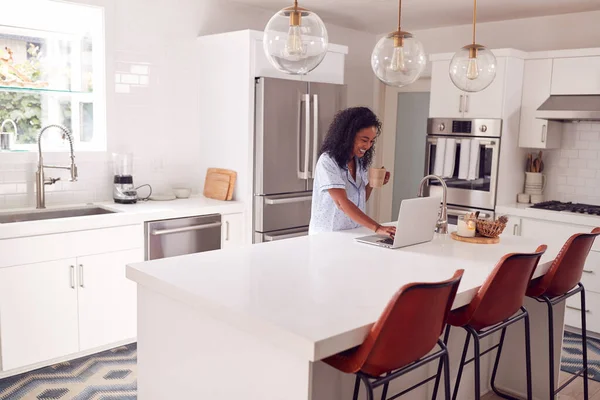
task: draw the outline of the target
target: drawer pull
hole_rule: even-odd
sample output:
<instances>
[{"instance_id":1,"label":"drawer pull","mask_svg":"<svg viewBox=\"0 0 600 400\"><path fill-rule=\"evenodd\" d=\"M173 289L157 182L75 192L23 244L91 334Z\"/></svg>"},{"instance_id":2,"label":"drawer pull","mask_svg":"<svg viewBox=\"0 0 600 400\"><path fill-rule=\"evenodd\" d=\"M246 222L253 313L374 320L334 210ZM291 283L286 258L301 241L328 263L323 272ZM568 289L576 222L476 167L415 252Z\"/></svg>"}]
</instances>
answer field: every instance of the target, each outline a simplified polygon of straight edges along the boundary
<instances>
[{"instance_id":1,"label":"drawer pull","mask_svg":"<svg viewBox=\"0 0 600 400\"><path fill-rule=\"evenodd\" d=\"M578 311L582 311L582 309L577 307L567 305L566 307L570 309L576 310ZM587 309L586 308L585 313L590 313L590 311L591 310Z\"/></svg>"},{"instance_id":2,"label":"drawer pull","mask_svg":"<svg viewBox=\"0 0 600 400\"><path fill-rule=\"evenodd\" d=\"M595 272L593 270L589 270L583 269L584 274L585 273L592 274Z\"/></svg>"}]
</instances>

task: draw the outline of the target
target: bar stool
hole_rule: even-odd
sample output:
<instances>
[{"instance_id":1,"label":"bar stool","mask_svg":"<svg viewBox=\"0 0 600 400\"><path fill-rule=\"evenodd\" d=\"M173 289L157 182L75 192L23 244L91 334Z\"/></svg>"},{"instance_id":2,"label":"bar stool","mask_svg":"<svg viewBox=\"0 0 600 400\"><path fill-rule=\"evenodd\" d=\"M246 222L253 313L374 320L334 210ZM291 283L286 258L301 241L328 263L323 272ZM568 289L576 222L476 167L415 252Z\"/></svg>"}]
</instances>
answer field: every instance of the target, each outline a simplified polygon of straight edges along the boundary
<instances>
[{"instance_id":1,"label":"bar stool","mask_svg":"<svg viewBox=\"0 0 600 400\"><path fill-rule=\"evenodd\" d=\"M582 233L571 236L563 246L557 257L546 274L531 283L526 295L547 305L549 341L549 394L551 399L579 376L583 375L584 393L584 399L588 400L588 373L586 321L585 290L583 285L580 281L584 270L584 265L595 239L600 233L600 228L594 228L591 233ZM554 371L554 353L553 306L578 293L580 293L581 304L582 348L583 368L559 388L555 390Z\"/></svg>"},{"instance_id":2,"label":"bar stool","mask_svg":"<svg viewBox=\"0 0 600 400\"><path fill-rule=\"evenodd\" d=\"M457 310L450 312L444 338L444 344L448 343L451 326L462 327L467 333L452 399L456 400L464 366L474 361L475 367L475 399L480 400L480 357L497 348L497 352L491 379L491 387L498 396L509 399L513 398L497 390L495 386L495 379L507 327L519 321L524 319L525 329L527 399L532 400L530 339L529 318L527 311L523 306L526 291L536 267L547 246L541 245L532 253L516 253L505 255L498 263L469 304ZM499 343L482 352L480 350L480 340L500 330L502 331ZM471 337L473 337L474 355L472 359L465 361ZM439 381L439 367L432 398L436 398Z\"/></svg>"},{"instance_id":3,"label":"bar stool","mask_svg":"<svg viewBox=\"0 0 600 400\"><path fill-rule=\"evenodd\" d=\"M445 345L439 338L443 330L446 318L453 302L464 271L458 269L450 280L434 283L413 283L405 285L394 295L362 344L354 348L324 359L325 363L343 372L356 374L353 399L357 400L361 381L366 385L368 400L373 400L373 390L383 385L382 400L386 400L389 382L419 367L440 358L439 368L443 368L447 383L449 379L448 351ZM392 397L396 398L434 379L433 376ZM446 399L450 398L450 388L449 383L445 386ZM434 348L437 342L440 350L432 354L427 354Z\"/></svg>"}]
</instances>

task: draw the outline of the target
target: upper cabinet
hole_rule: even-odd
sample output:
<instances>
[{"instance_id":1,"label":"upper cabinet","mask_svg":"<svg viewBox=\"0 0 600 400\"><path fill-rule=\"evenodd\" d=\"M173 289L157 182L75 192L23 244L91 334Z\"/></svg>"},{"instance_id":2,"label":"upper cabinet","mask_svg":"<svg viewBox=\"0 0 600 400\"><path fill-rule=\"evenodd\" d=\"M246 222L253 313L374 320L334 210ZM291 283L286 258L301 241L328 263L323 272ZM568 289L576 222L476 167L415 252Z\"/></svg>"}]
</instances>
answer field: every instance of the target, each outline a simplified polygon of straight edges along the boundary
<instances>
[{"instance_id":1,"label":"upper cabinet","mask_svg":"<svg viewBox=\"0 0 600 400\"><path fill-rule=\"evenodd\" d=\"M432 72L430 110L429 117L452 118L505 118L507 111L505 105L507 101L514 101L515 87L518 94L518 101L520 101L520 88L522 80L523 59L516 57L497 55L497 70L496 77L490 86L480 92L470 93L459 90L452 82L449 75L449 67L452 54L432 55Z\"/></svg>"},{"instance_id":2,"label":"upper cabinet","mask_svg":"<svg viewBox=\"0 0 600 400\"><path fill-rule=\"evenodd\" d=\"M553 64L551 94L556 95L570 95L577 94L581 95L600 94L600 56L590 56L588 57L579 57L555 58Z\"/></svg>"},{"instance_id":3,"label":"upper cabinet","mask_svg":"<svg viewBox=\"0 0 600 400\"><path fill-rule=\"evenodd\" d=\"M561 144L562 127L559 122L540 119L535 118L535 114L538 107L549 97L551 90L553 71L553 59L534 59L525 61L525 67L522 100L519 140L519 147L547 149L559 148Z\"/></svg>"}]
</instances>

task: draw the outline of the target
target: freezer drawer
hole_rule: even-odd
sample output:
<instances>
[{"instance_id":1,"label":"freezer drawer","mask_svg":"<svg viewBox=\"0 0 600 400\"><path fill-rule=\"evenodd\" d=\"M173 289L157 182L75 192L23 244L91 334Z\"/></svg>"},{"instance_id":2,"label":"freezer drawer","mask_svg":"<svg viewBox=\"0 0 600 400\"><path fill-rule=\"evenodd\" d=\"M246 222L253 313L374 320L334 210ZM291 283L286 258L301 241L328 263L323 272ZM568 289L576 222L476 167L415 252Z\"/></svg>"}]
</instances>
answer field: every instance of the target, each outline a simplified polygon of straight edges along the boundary
<instances>
[{"instance_id":1,"label":"freezer drawer","mask_svg":"<svg viewBox=\"0 0 600 400\"><path fill-rule=\"evenodd\" d=\"M221 249L221 217L218 213L213 215L199 216L171 219L151 221L145 223L145 260L151 260Z\"/></svg>"},{"instance_id":2,"label":"freezer drawer","mask_svg":"<svg viewBox=\"0 0 600 400\"><path fill-rule=\"evenodd\" d=\"M312 192L301 192L292 194L282 195L255 196L255 213L254 230L258 232L266 232L308 226L310 221L311 209Z\"/></svg>"},{"instance_id":3,"label":"freezer drawer","mask_svg":"<svg viewBox=\"0 0 600 400\"><path fill-rule=\"evenodd\" d=\"M262 233L260 232L255 232L255 243L271 242L300 237L308 235L308 227L301 227L299 228L289 229L278 231Z\"/></svg>"}]
</instances>

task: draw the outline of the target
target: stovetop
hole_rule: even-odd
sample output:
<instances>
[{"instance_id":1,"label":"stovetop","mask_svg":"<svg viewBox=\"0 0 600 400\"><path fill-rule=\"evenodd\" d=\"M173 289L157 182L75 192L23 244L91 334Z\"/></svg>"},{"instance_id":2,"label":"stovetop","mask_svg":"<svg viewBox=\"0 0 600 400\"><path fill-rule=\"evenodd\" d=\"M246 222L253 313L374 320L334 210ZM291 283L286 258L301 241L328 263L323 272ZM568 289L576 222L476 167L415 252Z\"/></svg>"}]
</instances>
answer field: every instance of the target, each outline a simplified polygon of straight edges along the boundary
<instances>
[{"instance_id":1,"label":"stovetop","mask_svg":"<svg viewBox=\"0 0 600 400\"><path fill-rule=\"evenodd\" d=\"M552 201L545 201L547 202L538 203L531 206L533 208L556 211L561 211L600 216L600 206L577 203L568 202Z\"/></svg>"}]
</instances>

